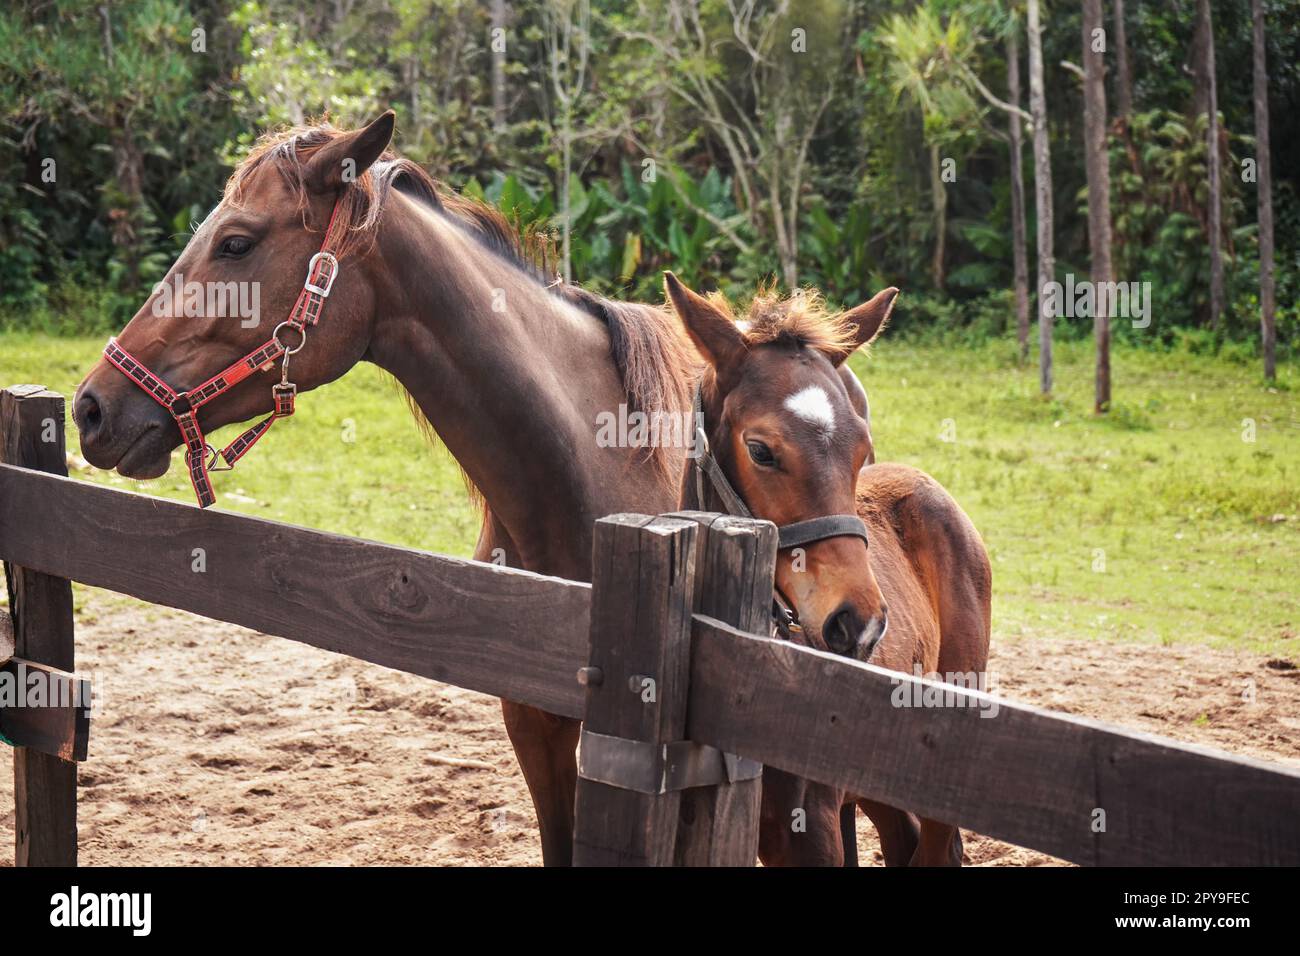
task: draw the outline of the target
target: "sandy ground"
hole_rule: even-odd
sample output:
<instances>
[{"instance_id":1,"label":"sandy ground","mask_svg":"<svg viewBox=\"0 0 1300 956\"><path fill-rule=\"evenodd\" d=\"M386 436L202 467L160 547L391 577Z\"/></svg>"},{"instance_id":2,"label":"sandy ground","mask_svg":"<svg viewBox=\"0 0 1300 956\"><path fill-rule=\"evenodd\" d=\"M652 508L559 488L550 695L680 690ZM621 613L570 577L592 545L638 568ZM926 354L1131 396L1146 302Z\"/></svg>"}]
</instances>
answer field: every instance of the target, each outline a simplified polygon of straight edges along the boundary
<instances>
[{"instance_id":1,"label":"sandy ground","mask_svg":"<svg viewBox=\"0 0 1300 956\"><path fill-rule=\"evenodd\" d=\"M93 677L104 704L92 724L90 758L80 769L79 831L82 864L191 865L316 864L533 865L541 863L532 806L505 735L497 700L239 628L91 590L78 608L78 671ZM996 644L990 667L998 694L1265 759L1300 763L1300 673L1291 662L1201 648L1038 639ZM966 862L976 865L1039 865L1057 862L1047 856L967 832ZM13 846L12 765L0 758L0 847ZM862 862L881 862L873 828L859 817L859 843ZM12 853L3 851L0 865L12 865ZM1254 703L1242 698L1251 685Z\"/></svg>"}]
</instances>

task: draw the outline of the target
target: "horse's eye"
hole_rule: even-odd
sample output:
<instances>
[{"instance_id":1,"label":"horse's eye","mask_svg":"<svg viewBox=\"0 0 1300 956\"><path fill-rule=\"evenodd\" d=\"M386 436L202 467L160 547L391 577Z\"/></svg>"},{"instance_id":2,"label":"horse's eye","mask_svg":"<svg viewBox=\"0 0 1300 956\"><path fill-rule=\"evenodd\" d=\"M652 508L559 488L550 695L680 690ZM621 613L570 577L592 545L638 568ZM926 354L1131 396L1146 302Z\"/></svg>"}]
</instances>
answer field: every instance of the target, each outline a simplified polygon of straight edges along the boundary
<instances>
[{"instance_id":1,"label":"horse's eye","mask_svg":"<svg viewBox=\"0 0 1300 956\"><path fill-rule=\"evenodd\" d=\"M751 459L755 464L766 467L771 467L776 464L776 460L770 448L762 442L752 440L746 442L749 455Z\"/></svg>"},{"instance_id":2,"label":"horse's eye","mask_svg":"<svg viewBox=\"0 0 1300 956\"><path fill-rule=\"evenodd\" d=\"M253 243L251 239L243 236L231 236L222 241L219 248L219 255L228 258L240 258L252 249Z\"/></svg>"}]
</instances>

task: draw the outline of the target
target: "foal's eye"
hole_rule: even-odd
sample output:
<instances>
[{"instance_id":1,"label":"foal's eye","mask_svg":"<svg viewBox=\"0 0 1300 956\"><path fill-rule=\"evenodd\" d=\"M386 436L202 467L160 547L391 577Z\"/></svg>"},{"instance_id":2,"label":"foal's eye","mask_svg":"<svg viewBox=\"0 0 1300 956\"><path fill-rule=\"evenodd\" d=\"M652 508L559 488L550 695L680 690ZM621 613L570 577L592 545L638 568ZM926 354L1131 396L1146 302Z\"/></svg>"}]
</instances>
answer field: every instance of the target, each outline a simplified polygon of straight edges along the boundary
<instances>
[{"instance_id":1,"label":"foal's eye","mask_svg":"<svg viewBox=\"0 0 1300 956\"><path fill-rule=\"evenodd\" d=\"M219 248L219 256L229 258L240 258L252 249L253 241L245 236L231 236L222 241Z\"/></svg>"},{"instance_id":2,"label":"foal's eye","mask_svg":"<svg viewBox=\"0 0 1300 956\"><path fill-rule=\"evenodd\" d=\"M749 455L751 459L755 464L766 467L770 467L776 465L776 460L770 448L760 441L751 440L746 442Z\"/></svg>"}]
</instances>

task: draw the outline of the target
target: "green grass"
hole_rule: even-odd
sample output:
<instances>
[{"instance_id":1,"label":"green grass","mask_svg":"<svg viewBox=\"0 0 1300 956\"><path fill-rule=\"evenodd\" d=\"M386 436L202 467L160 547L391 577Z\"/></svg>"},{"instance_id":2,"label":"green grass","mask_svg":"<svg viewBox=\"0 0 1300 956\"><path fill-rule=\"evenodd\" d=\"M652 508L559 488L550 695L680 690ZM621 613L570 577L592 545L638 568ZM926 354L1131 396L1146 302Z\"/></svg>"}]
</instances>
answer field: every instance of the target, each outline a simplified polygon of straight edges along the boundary
<instances>
[{"instance_id":1,"label":"green grass","mask_svg":"<svg viewBox=\"0 0 1300 956\"><path fill-rule=\"evenodd\" d=\"M1293 363L1280 368L1278 387L1265 387L1256 368L1205 356L1117 348L1114 357L1115 409L1104 419L1091 415L1091 355L1086 343L1059 343L1053 400L1038 397L1036 368L1017 365L1006 343L964 350L884 338L871 355L853 360L870 393L878 457L914 465L935 475L969 513L986 540L994 567L994 639L1044 635L1226 645L1287 657L1300 653L1300 371ZM452 459L424 443L394 385L373 367L360 366L340 381L303 397L296 418L275 428L233 474L215 476L221 507L324 529L455 554L468 554L477 536L477 519ZM70 395L103 341L9 333L0 336L0 383L38 382ZM180 465L158 482L141 483L96 471L73 472L81 478L183 500L192 496ZM1255 422L1255 442L1243 441L1243 419Z\"/></svg>"}]
</instances>

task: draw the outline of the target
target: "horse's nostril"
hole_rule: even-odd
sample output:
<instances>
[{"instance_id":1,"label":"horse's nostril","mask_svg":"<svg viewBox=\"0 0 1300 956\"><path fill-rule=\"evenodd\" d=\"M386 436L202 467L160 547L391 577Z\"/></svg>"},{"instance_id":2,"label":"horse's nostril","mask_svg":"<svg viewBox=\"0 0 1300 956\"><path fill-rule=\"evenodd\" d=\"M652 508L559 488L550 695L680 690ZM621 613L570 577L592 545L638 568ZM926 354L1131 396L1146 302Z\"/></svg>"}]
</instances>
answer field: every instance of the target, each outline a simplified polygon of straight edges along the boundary
<instances>
[{"instance_id":1,"label":"horse's nostril","mask_svg":"<svg viewBox=\"0 0 1300 956\"><path fill-rule=\"evenodd\" d=\"M84 436L94 435L100 428L103 421L103 413L99 403L92 393L86 392L81 395L77 401L74 411L74 420L79 424Z\"/></svg>"},{"instance_id":2,"label":"horse's nostril","mask_svg":"<svg viewBox=\"0 0 1300 956\"><path fill-rule=\"evenodd\" d=\"M823 629L823 637L829 649L838 654L850 654L855 650L861 637L864 625L854 608L845 606L839 609L828 618Z\"/></svg>"}]
</instances>

